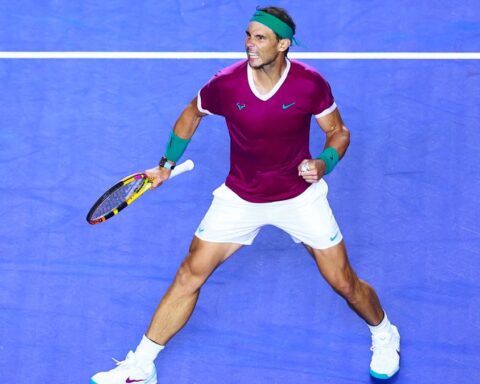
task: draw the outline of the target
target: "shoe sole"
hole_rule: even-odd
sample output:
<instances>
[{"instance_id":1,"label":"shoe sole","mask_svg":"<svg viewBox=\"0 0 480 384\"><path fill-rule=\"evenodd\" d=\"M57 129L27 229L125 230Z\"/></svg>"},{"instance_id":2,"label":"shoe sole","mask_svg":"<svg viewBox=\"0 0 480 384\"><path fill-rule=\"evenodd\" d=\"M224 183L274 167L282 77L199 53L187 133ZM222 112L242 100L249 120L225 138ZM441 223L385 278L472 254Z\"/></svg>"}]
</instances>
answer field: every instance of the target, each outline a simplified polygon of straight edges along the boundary
<instances>
[{"instance_id":1,"label":"shoe sole","mask_svg":"<svg viewBox=\"0 0 480 384\"><path fill-rule=\"evenodd\" d=\"M390 375L386 374L381 374L376 372L372 370L370 370L370 375L375 378L383 380L386 380L392 378L399 370L399 368L396 368L398 369L391 374Z\"/></svg>"}]
</instances>

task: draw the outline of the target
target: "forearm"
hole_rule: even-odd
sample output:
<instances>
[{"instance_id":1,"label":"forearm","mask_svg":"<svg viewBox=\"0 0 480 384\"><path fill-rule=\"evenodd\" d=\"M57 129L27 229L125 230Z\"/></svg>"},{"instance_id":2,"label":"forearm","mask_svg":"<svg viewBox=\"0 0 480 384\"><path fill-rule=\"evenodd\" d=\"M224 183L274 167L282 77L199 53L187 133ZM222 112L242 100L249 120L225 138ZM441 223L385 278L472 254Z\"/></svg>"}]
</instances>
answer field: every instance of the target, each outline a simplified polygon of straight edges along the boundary
<instances>
[{"instance_id":1,"label":"forearm","mask_svg":"<svg viewBox=\"0 0 480 384\"><path fill-rule=\"evenodd\" d=\"M204 115L198 109L196 103L196 97L186 107L177 120L172 131L163 156L160 162L160 167L173 167L177 161L181 158L187 147L191 138L198 126L201 119Z\"/></svg>"},{"instance_id":2,"label":"forearm","mask_svg":"<svg viewBox=\"0 0 480 384\"><path fill-rule=\"evenodd\" d=\"M324 149L322 153L315 157L316 169L314 173L306 175L306 181L312 182L317 181L319 177L329 173L333 170L338 162L344 155L350 143L350 134L341 117L337 108L334 111L325 116L319 117L317 121L320 127L326 135L326 139Z\"/></svg>"},{"instance_id":3,"label":"forearm","mask_svg":"<svg viewBox=\"0 0 480 384\"><path fill-rule=\"evenodd\" d=\"M332 147L336 149L338 153L340 159L343 157L349 145L350 141L350 133L347 127L346 128L342 123L341 126L336 127L329 132L328 131L325 144L325 148Z\"/></svg>"}]
</instances>

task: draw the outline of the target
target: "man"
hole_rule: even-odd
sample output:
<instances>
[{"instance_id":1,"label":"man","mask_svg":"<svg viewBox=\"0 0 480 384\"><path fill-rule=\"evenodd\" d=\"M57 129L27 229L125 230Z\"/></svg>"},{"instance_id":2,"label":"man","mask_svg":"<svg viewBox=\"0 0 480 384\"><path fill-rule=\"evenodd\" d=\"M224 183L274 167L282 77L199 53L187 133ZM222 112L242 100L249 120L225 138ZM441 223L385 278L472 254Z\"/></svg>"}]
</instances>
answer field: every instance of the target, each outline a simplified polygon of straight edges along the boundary
<instances>
[{"instance_id":1,"label":"man","mask_svg":"<svg viewBox=\"0 0 480 384\"><path fill-rule=\"evenodd\" d=\"M137 382L152 384L157 383L154 361L166 344L186 323L193 311L202 286L217 267L244 245L250 245L263 225L274 225L289 233L296 242L301 242L316 261L321 274L331 286L368 325L372 333L372 359L369 372L377 378L389 378L399 370L400 338L396 327L390 323L373 288L358 278L349 263L342 235L333 216L326 197L328 188L322 177L331 171L343 156L349 144L349 132L342 120L328 84L315 70L301 63L288 60L287 55L290 45L294 42L295 24L286 11L275 6L256 10L246 30L246 47L247 59L224 69L218 73L203 87L177 120L164 156L157 167L147 171L156 188L169 177L171 170L182 155L202 118L210 113L225 116L231 140L231 158L230 171L225 183L215 191L212 204L197 230L191 244L189 252L179 269L173 282L154 313L150 326L135 350L113 370L99 373L92 377L91 384L115 384ZM325 150L317 157L313 159L309 152L309 127L312 114L326 135Z\"/></svg>"}]
</instances>

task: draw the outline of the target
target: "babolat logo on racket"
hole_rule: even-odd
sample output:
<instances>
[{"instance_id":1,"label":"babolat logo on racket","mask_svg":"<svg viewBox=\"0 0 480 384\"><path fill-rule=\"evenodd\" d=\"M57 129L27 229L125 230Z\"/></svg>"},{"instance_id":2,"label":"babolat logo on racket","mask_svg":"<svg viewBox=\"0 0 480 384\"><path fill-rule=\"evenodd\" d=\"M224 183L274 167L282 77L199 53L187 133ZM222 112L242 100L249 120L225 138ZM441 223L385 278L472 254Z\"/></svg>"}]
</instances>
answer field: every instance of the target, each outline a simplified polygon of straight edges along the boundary
<instances>
[{"instance_id":1,"label":"babolat logo on racket","mask_svg":"<svg viewBox=\"0 0 480 384\"><path fill-rule=\"evenodd\" d=\"M87 221L91 224L98 224L105 221L114 216L142 195L152 187L153 180L149 178L147 174L143 173L136 173L121 180L105 192L95 203L87 214ZM188 160L175 167L170 174L170 178L174 177L194 168L194 164L192 160Z\"/></svg>"}]
</instances>

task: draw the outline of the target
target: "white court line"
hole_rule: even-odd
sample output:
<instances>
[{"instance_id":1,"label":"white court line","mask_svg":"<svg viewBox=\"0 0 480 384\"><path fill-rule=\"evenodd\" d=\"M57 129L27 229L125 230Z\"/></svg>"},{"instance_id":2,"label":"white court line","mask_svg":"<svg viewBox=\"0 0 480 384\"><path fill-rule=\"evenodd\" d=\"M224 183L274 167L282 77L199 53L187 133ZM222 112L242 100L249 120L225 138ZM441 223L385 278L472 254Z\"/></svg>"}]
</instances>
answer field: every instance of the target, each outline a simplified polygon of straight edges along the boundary
<instances>
[{"instance_id":1,"label":"white court line","mask_svg":"<svg viewBox=\"0 0 480 384\"><path fill-rule=\"evenodd\" d=\"M0 59L241 59L245 58L245 52L92 52L71 52L67 51L47 52L32 51L30 52L0 51ZM335 59L356 60L480 60L480 52L290 52L289 57L296 59L331 60Z\"/></svg>"}]
</instances>

